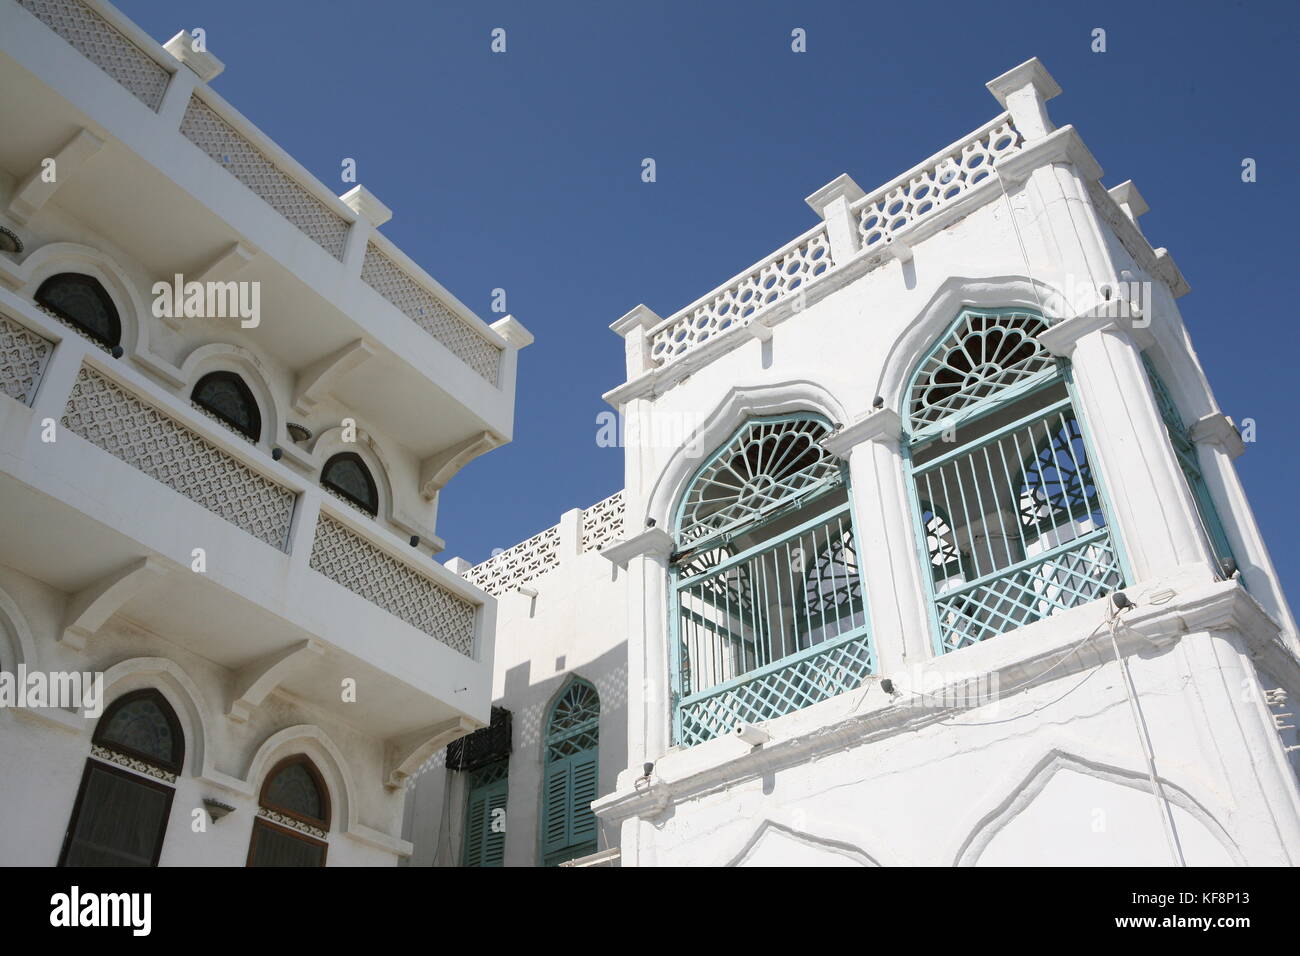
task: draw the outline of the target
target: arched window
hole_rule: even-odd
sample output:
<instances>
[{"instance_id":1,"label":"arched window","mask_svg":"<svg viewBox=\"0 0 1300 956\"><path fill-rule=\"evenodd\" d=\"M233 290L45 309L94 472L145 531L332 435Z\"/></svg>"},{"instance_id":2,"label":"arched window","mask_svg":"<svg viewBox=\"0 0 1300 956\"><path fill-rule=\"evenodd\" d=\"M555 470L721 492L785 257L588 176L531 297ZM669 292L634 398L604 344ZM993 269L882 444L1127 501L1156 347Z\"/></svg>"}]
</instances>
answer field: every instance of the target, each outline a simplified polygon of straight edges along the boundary
<instances>
[{"instance_id":1,"label":"arched window","mask_svg":"<svg viewBox=\"0 0 1300 956\"><path fill-rule=\"evenodd\" d=\"M1160 414L1180 468L1191 491L1201 528L1223 575L1227 577L1237 570L1231 547L1208 486L1201 471L1195 445L1169 390L1157 372L1153 362L1144 352L1142 359L1155 396Z\"/></svg>"},{"instance_id":2,"label":"arched window","mask_svg":"<svg viewBox=\"0 0 1300 956\"><path fill-rule=\"evenodd\" d=\"M598 797L598 753L600 702L595 688L585 680L575 678L571 680L552 706L546 727L545 764L542 798L542 821L541 826L543 865L552 866L596 851L597 825L589 804Z\"/></svg>"},{"instance_id":3,"label":"arched window","mask_svg":"<svg viewBox=\"0 0 1300 956\"><path fill-rule=\"evenodd\" d=\"M92 756L87 760L60 856L60 866L157 866L170 811L176 778L182 767L184 752L183 732L173 710L157 690L147 689L126 694L114 702L101 717L92 738Z\"/></svg>"},{"instance_id":4,"label":"arched window","mask_svg":"<svg viewBox=\"0 0 1300 956\"><path fill-rule=\"evenodd\" d=\"M859 686L874 666L858 564L846 469L820 443L831 431L826 421L810 414L755 419L739 428L704 464L689 483L678 510L671 567L674 602L671 666L674 691L674 739L689 746L732 731L737 723L762 721L785 714Z\"/></svg>"},{"instance_id":5,"label":"arched window","mask_svg":"<svg viewBox=\"0 0 1300 956\"><path fill-rule=\"evenodd\" d=\"M100 282L91 276L74 273L61 273L46 279L36 291L35 301L85 333L97 342L110 349L120 344L121 326L119 315L112 300Z\"/></svg>"},{"instance_id":6,"label":"arched window","mask_svg":"<svg viewBox=\"0 0 1300 956\"><path fill-rule=\"evenodd\" d=\"M378 514L378 495L375 482L363 459L356 453L346 452L334 455L326 463L322 471L321 485L331 490L373 517Z\"/></svg>"},{"instance_id":7,"label":"arched window","mask_svg":"<svg viewBox=\"0 0 1300 956\"><path fill-rule=\"evenodd\" d=\"M955 650L1097 598L1123 584L1122 564L1110 533L1099 482L1091 469L1083 430L1072 401L1068 366L1051 355L1037 338L1048 323L1032 311L966 309L918 367L908 388L906 433L915 526L920 553L927 555L931 573L926 576L939 653Z\"/></svg>"},{"instance_id":8,"label":"arched window","mask_svg":"<svg viewBox=\"0 0 1300 956\"><path fill-rule=\"evenodd\" d=\"M194 404L205 410L230 427L255 442L260 439L261 427L261 417L257 403L250 389L238 374L228 371L217 371L205 375L195 384L191 398Z\"/></svg>"},{"instance_id":9,"label":"arched window","mask_svg":"<svg viewBox=\"0 0 1300 956\"><path fill-rule=\"evenodd\" d=\"M318 867L325 865L330 814L329 793L318 770L306 755L298 754L279 761L266 776L259 798L260 808L253 827L247 866L281 866Z\"/></svg>"}]
</instances>

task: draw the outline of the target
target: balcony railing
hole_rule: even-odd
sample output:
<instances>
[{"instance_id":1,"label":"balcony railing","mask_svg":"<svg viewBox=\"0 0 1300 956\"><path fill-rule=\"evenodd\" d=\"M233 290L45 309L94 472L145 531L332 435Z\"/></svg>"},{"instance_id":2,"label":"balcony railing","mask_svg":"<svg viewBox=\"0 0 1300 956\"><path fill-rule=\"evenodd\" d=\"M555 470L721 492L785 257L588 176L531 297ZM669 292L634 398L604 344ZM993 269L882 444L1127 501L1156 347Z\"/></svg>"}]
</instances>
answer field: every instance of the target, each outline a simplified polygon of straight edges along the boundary
<instances>
[{"instance_id":1,"label":"balcony railing","mask_svg":"<svg viewBox=\"0 0 1300 956\"><path fill-rule=\"evenodd\" d=\"M321 506L314 525L295 532L294 517L309 484L270 463L258 464L264 453L217 421L177 398L172 408L166 396L124 374L119 376L116 364L34 306L22 321L0 312L0 393L24 405L44 408L61 401L62 427L247 533L467 657L478 659L475 638L482 606L423 569L383 529L365 530L369 518L345 516L342 505L333 506L321 490ZM72 381L62 396L39 396L52 361L66 363L53 381Z\"/></svg>"},{"instance_id":2,"label":"balcony railing","mask_svg":"<svg viewBox=\"0 0 1300 956\"><path fill-rule=\"evenodd\" d=\"M342 260L350 223L305 189L269 159L255 146L218 115L215 110L196 95L191 97L181 122L180 131L190 141L336 259Z\"/></svg>"},{"instance_id":3,"label":"balcony railing","mask_svg":"<svg viewBox=\"0 0 1300 956\"><path fill-rule=\"evenodd\" d=\"M336 260L343 263L349 233L357 217L330 191L210 91L190 94L178 132ZM428 279L418 267L396 261L392 244L376 233L366 249L360 278L491 385L497 387L502 348L465 308L432 290ZM142 47L143 36L134 40L83 0L18 0L23 7L152 110L158 111L174 76L163 64L171 59L160 46Z\"/></svg>"},{"instance_id":4,"label":"balcony railing","mask_svg":"<svg viewBox=\"0 0 1300 956\"><path fill-rule=\"evenodd\" d=\"M0 315L0 392L30 407L53 349L53 343L4 315Z\"/></svg>"},{"instance_id":5,"label":"balcony railing","mask_svg":"<svg viewBox=\"0 0 1300 956\"><path fill-rule=\"evenodd\" d=\"M372 544L334 518L322 512L317 524L310 557L310 566L321 574L466 656L473 656L475 606L444 588L425 575Z\"/></svg>"},{"instance_id":6,"label":"balcony railing","mask_svg":"<svg viewBox=\"0 0 1300 956\"><path fill-rule=\"evenodd\" d=\"M651 367L664 367L723 333L742 326L857 259L874 254L877 246L907 227L947 208L992 174L993 167L1022 148L1022 138L1008 114L1003 114L850 206L856 236L854 253L847 257L835 254L824 222L713 291L648 330Z\"/></svg>"},{"instance_id":7,"label":"balcony railing","mask_svg":"<svg viewBox=\"0 0 1300 956\"><path fill-rule=\"evenodd\" d=\"M160 106L171 76L157 61L86 5L76 0L19 0L20 5L34 15L152 110L157 111Z\"/></svg>"},{"instance_id":8,"label":"balcony railing","mask_svg":"<svg viewBox=\"0 0 1300 956\"><path fill-rule=\"evenodd\" d=\"M83 365L68 399L62 420L66 428L262 541L286 553L296 494L292 491L259 474L166 413L146 403L94 369Z\"/></svg>"}]
</instances>

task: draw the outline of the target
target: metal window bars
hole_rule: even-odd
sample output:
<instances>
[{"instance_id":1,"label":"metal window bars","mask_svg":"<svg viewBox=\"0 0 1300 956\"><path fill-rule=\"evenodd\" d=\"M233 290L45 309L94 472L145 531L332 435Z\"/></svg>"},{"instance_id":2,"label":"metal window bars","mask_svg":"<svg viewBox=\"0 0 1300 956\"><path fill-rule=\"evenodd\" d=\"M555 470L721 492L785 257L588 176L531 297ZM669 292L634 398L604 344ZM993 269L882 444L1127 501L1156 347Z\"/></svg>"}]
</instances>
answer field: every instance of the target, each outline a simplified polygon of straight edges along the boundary
<instances>
[{"instance_id":1,"label":"metal window bars","mask_svg":"<svg viewBox=\"0 0 1300 956\"><path fill-rule=\"evenodd\" d=\"M741 429L702 469L685 496L678 540L686 538L690 548L673 556L672 655L675 741L688 746L731 732L736 723L776 718L859 686L874 669L850 503L840 466L815 443L830 430L813 418L760 420Z\"/></svg>"},{"instance_id":2,"label":"metal window bars","mask_svg":"<svg viewBox=\"0 0 1300 956\"><path fill-rule=\"evenodd\" d=\"M1101 490L1090 466L1083 429L1074 411L1065 369L1056 366L1032 338L1043 320L1025 312L1001 310L971 314L968 309L918 370L911 392L913 433L909 457L918 548L929 571L927 585L938 654L979 642L1100 597L1124 584L1121 559L1110 535ZM997 322L1007 322L1007 334L998 332Z\"/></svg>"}]
</instances>

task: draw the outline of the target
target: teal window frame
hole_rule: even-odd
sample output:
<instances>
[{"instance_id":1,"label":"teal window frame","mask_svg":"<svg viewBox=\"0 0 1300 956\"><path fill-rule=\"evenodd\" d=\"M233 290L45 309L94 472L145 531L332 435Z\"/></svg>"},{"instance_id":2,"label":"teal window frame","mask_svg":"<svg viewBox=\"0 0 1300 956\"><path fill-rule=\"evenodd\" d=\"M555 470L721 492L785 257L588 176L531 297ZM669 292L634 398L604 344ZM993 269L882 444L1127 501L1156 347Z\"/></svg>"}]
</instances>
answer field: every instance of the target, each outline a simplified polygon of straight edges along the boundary
<instances>
[{"instance_id":1,"label":"teal window frame","mask_svg":"<svg viewBox=\"0 0 1300 956\"><path fill-rule=\"evenodd\" d=\"M470 772L466 794L464 835L462 849L462 867L504 867L506 831L495 827L499 810L502 822L507 808L509 787L508 774L508 759L502 759Z\"/></svg>"},{"instance_id":2,"label":"teal window frame","mask_svg":"<svg viewBox=\"0 0 1300 956\"><path fill-rule=\"evenodd\" d=\"M1190 490L1204 537L1221 573L1226 577L1237 567L1232 547L1213 497L1201 469L1196 445L1191 437L1190 430L1184 423L1176 402L1148 353L1142 352L1142 361L1156 400L1157 408L1176 459Z\"/></svg>"},{"instance_id":3,"label":"teal window frame","mask_svg":"<svg viewBox=\"0 0 1300 956\"><path fill-rule=\"evenodd\" d=\"M539 851L542 865L549 867L595 852L597 848L598 824L589 804L599 796L599 746L600 698L593 683L579 677L571 677L556 696L548 709L544 742L544 768L540 810Z\"/></svg>"},{"instance_id":4,"label":"teal window frame","mask_svg":"<svg viewBox=\"0 0 1300 956\"><path fill-rule=\"evenodd\" d=\"M691 746L730 732L736 723L771 720L858 687L877 667L859 561L860 541L847 467L819 446L818 459L795 474L778 471L770 487L788 486L784 494L768 496L761 506L706 533L695 533L702 523L689 513L724 456L749 456L747 441L767 441L775 428L790 425L792 435L817 435L817 441L832 431L829 420L812 412L751 418L741 425L708 457L688 483L675 512L673 531L678 551L672 556L670 570L670 671L672 738L675 744ZM789 634L783 616L774 628L769 609L712 605L724 622L710 621L687 604L705 605L710 581L729 574L758 593L749 600L786 598L792 607ZM808 592L815 585L822 596L827 578L819 573L821 558L838 547L852 553L853 561L845 563L848 601L836 601L814 626L809 607ZM805 561L806 543L811 542L812 563L788 574L787 587L799 587L798 594L781 594L781 577L775 576L775 588L751 568L774 570L784 547L786 560ZM797 512L815 515L738 552L731 544L740 535L753 535ZM690 642L695 641L696 656L701 657L701 630L711 631L707 657L720 653L730 659L692 675ZM818 509L811 506L823 496L842 489L844 501ZM701 570L697 556L710 551L727 553ZM772 636L779 630L777 646L784 651L789 636L790 652L776 656ZM729 630L733 617L740 617L742 633ZM745 615L750 615L751 637L744 635ZM728 585L713 592L726 598L732 591ZM831 590L838 588L832 571Z\"/></svg>"},{"instance_id":5,"label":"teal window frame","mask_svg":"<svg viewBox=\"0 0 1300 956\"><path fill-rule=\"evenodd\" d=\"M1036 337L1049 323L1032 308L967 308L962 310L915 367L907 385L902 447L917 555L922 567L934 653L938 656L1016 629L1119 589L1131 578L1126 555L1110 517L1112 510L1100 475L1093 466L1095 455L1068 361L1051 356ZM1087 467L1089 483L1095 487L1096 505L1077 519L1067 510L1068 524L1100 514L1101 524L1054 545L1037 526L1031 538L1021 526L1027 469L1047 452L1054 461L1059 433L1076 422L1082 461L1074 461L1077 472ZM991 371L990 385L971 371L968 378L971 400L938 420L928 410L916 421L921 376L945 365L944 349L967 349L959 334L988 335L1002 323L1019 329L1017 351L1033 347L1034 355L1020 355L1021 374L1003 376L1009 384L998 386L998 372ZM975 480L969 496L964 486L957 489L961 512L969 519L973 503L991 567L982 571L973 539L970 553L959 551L962 584L941 590L929 537L930 515L941 515L957 539L947 510L935 498L932 479L922 495L921 479L950 467L959 480L965 466ZM987 514L1002 514L1002 504L1015 504L1012 524L1020 543L1042 546L1014 558L1003 526L1003 561L999 564L987 532L993 530ZM962 443L917 465L916 457L959 429L967 433ZM992 488L1013 497L1011 501L991 500L987 510L979 483L981 458ZM971 432L972 427L1011 409L1016 419ZM1053 513L1050 533L1066 524ZM1075 455L1073 436L1066 431L1068 454ZM1005 444L1023 453L1006 460ZM942 493L952 507L952 491L944 484ZM999 471L1007 484L998 490ZM1051 398L1050 391L1063 392L1065 397ZM1035 438L1034 428L1042 427L1042 438Z\"/></svg>"}]
</instances>

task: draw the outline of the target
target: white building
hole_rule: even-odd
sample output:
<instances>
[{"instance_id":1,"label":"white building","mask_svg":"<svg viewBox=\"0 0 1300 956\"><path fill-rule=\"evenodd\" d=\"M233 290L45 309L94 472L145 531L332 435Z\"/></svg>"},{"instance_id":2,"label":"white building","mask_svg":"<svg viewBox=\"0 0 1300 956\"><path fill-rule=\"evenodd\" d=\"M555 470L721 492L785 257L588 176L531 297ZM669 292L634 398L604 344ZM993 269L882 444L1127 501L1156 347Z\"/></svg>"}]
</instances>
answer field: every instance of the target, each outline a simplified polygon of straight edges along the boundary
<instances>
[{"instance_id":1,"label":"white building","mask_svg":"<svg viewBox=\"0 0 1300 956\"><path fill-rule=\"evenodd\" d=\"M487 325L377 231L391 212L360 185L339 198L209 87L222 64L183 32L162 47L103 0L0 0L0 449L0 669L14 675L103 674L103 716L92 696L0 710L0 863L393 865L412 851L400 834L406 779L446 743L490 720L495 601L438 563L437 510L443 487L468 460L511 439L517 353L532 337L513 317Z\"/></svg>"},{"instance_id":2,"label":"white building","mask_svg":"<svg viewBox=\"0 0 1300 956\"><path fill-rule=\"evenodd\" d=\"M626 665L626 697L614 690L628 737L617 779L612 780L601 708L596 813L624 865L1294 864L1300 857L1296 739L1288 703L1300 690L1295 624L1232 463L1244 442L1215 402L1176 305L1189 288L1166 249L1152 247L1137 224L1147 207L1131 181L1106 189L1100 168L1073 127L1053 124L1045 104L1061 91L1034 59L987 84L1004 112L870 194L844 175L807 198L821 221L762 261L665 320L641 305L611 327L626 340L626 381L604 397L622 414L628 438L620 520L596 553L582 548L577 516L474 569L453 566L501 597L495 699L514 716L513 753L472 772L425 769L408 820L418 862L538 864L604 849L583 806L594 785L546 744L568 680L599 682ZM504 757L510 741L481 735L478 756Z\"/></svg>"}]
</instances>

